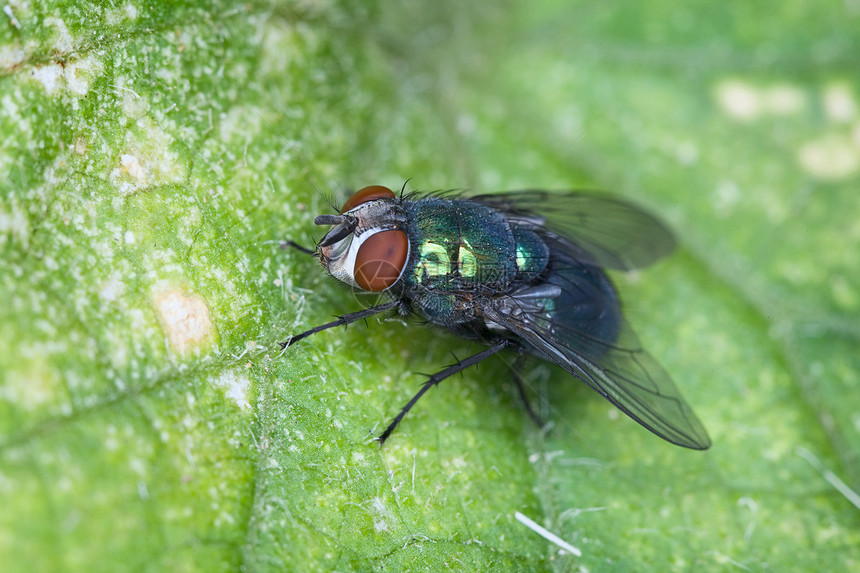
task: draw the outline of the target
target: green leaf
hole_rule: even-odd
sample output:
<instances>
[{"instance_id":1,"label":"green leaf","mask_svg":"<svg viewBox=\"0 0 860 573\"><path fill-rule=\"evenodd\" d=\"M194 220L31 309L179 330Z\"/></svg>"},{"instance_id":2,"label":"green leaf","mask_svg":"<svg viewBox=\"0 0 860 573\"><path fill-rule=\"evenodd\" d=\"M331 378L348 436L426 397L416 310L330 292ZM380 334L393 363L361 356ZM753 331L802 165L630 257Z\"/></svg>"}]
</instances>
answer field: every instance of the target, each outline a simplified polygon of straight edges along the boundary
<instances>
[{"instance_id":1,"label":"green leaf","mask_svg":"<svg viewBox=\"0 0 860 573\"><path fill-rule=\"evenodd\" d=\"M298 571L853 570L860 561L859 510L832 483L860 490L860 209L854 189L860 180L860 89L856 77L857 11L842 2L609 3L546 1L525 3L127 3L10 3L0 23L0 442L0 562L9 571L104 570L294 570ZM422 399L382 449L373 439L431 372L481 347L415 322L376 320L318 334L281 353L277 341L364 305L302 253L280 248L284 237L309 246L320 236L311 219L342 200L345 188L375 183L398 186L422 189L600 188L622 193L664 215L682 239L680 253L646 272L614 275L639 338L669 372L710 431L714 446L704 453L673 447L642 429L566 374L536 362L525 375L552 429L545 437L528 423L502 360L492 360L445 382ZM519 511L583 551L581 557L563 552L513 517Z\"/></svg>"}]
</instances>

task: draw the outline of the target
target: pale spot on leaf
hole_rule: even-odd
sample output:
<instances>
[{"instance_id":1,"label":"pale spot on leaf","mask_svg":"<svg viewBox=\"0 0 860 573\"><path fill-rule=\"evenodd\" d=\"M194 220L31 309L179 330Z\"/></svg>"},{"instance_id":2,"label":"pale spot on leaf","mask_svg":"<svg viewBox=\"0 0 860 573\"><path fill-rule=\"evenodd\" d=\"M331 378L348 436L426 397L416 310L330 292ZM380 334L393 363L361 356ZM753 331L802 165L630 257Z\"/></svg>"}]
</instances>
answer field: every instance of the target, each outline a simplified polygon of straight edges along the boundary
<instances>
[{"instance_id":1,"label":"pale spot on leaf","mask_svg":"<svg viewBox=\"0 0 860 573\"><path fill-rule=\"evenodd\" d=\"M720 106L727 114L737 119L746 120L750 120L758 116L761 110L758 91L752 86L744 82L737 80L729 80L724 82L717 87L717 99Z\"/></svg>"},{"instance_id":2,"label":"pale spot on leaf","mask_svg":"<svg viewBox=\"0 0 860 573\"><path fill-rule=\"evenodd\" d=\"M854 119L857 113L857 105L853 94L849 86L842 84L835 84L826 88L823 97L823 106L827 116L831 120L835 122L847 122Z\"/></svg>"},{"instance_id":3,"label":"pale spot on leaf","mask_svg":"<svg viewBox=\"0 0 860 573\"><path fill-rule=\"evenodd\" d=\"M34 68L31 72L32 77L42 84L46 92L49 94L53 93L58 87L62 76L62 68L57 64L51 64Z\"/></svg>"},{"instance_id":4,"label":"pale spot on leaf","mask_svg":"<svg viewBox=\"0 0 860 573\"><path fill-rule=\"evenodd\" d=\"M213 328L209 309L203 298L198 295L188 294L178 289L160 292L155 299L155 308L171 348L182 355L211 342Z\"/></svg>"},{"instance_id":5,"label":"pale spot on leaf","mask_svg":"<svg viewBox=\"0 0 860 573\"><path fill-rule=\"evenodd\" d=\"M248 398L248 390L250 386L250 381L246 374L240 370L230 370L221 373L219 376L211 380L214 385L225 389L226 397L230 399L242 410L247 410L250 406Z\"/></svg>"},{"instance_id":6,"label":"pale spot on leaf","mask_svg":"<svg viewBox=\"0 0 860 573\"><path fill-rule=\"evenodd\" d=\"M778 84L765 90L762 95L762 107L764 111L773 115L789 115L798 113L802 111L806 105L807 98L803 90L797 87L787 84Z\"/></svg>"},{"instance_id":7,"label":"pale spot on leaf","mask_svg":"<svg viewBox=\"0 0 860 573\"><path fill-rule=\"evenodd\" d=\"M18 45L11 44L0 47L0 70L10 70L25 60L27 53Z\"/></svg>"},{"instance_id":8,"label":"pale spot on leaf","mask_svg":"<svg viewBox=\"0 0 860 573\"><path fill-rule=\"evenodd\" d=\"M53 17L49 17L44 20L45 25L53 28L55 33L52 48L56 53L67 53L73 51L74 47L74 43L73 38L68 28L63 20Z\"/></svg>"},{"instance_id":9,"label":"pale spot on leaf","mask_svg":"<svg viewBox=\"0 0 860 573\"><path fill-rule=\"evenodd\" d=\"M123 154L120 158L120 162L123 169L128 174L134 179L141 181L145 180L147 172L140 162L138 158L133 155L127 154Z\"/></svg>"},{"instance_id":10,"label":"pale spot on leaf","mask_svg":"<svg viewBox=\"0 0 860 573\"><path fill-rule=\"evenodd\" d=\"M849 136L836 134L828 134L816 140L811 141L802 146L798 153L798 160L803 169L813 176L826 180L840 180L852 175L860 168L860 153Z\"/></svg>"},{"instance_id":11,"label":"pale spot on leaf","mask_svg":"<svg viewBox=\"0 0 860 573\"><path fill-rule=\"evenodd\" d=\"M717 86L716 93L717 100L723 111L736 119L746 121L755 119L763 115L782 116L800 113L806 107L807 97L803 90L790 84L778 84L766 87L758 87L737 79L723 81Z\"/></svg>"},{"instance_id":12,"label":"pale spot on leaf","mask_svg":"<svg viewBox=\"0 0 860 573\"><path fill-rule=\"evenodd\" d=\"M120 273L115 271L105 280L101 283L99 291L99 297L106 302L113 302L125 292L125 286Z\"/></svg>"},{"instance_id":13,"label":"pale spot on leaf","mask_svg":"<svg viewBox=\"0 0 860 573\"><path fill-rule=\"evenodd\" d=\"M714 207L716 212L721 216L727 216L739 202L741 198L741 193L737 184L733 181L721 181L717 187L715 195Z\"/></svg>"}]
</instances>

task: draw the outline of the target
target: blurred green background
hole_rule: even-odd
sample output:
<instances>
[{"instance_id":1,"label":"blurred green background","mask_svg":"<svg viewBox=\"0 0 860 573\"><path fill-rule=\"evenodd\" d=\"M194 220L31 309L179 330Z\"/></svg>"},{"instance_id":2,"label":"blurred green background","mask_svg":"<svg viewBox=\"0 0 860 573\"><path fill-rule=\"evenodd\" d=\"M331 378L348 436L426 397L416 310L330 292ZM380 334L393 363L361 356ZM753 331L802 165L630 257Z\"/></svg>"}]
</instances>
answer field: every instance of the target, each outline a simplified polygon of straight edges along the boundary
<instances>
[{"instance_id":1,"label":"blurred green background","mask_svg":"<svg viewBox=\"0 0 860 573\"><path fill-rule=\"evenodd\" d=\"M7 2L0 18L0 557L4 571L477 571L717 571L856 570L860 565L860 509L832 485L833 475L860 490L860 87L857 80L860 3L854 2L499 2L45 2ZM422 400L382 450L373 439L422 381L416 372L431 372L479 348L414 322L375 320L315 336L281 355L276 342L363 304L302 254L278 248L284 237L309 245L320 237L311 219L342 201L347 189L377 183L399 188L407 178L414 189L594 188L618 192L662 214L682 241L679 253L652 268L616 278L638 337L674 378L715 442L705 453L678 449L648 433L560 371L535 363L526 372L537 402L554 427L545 437L529 424L500 359L446 381ZM564 553L513 518L519 510L583 551L580 557Z\"/></svg>"}]
</instances>

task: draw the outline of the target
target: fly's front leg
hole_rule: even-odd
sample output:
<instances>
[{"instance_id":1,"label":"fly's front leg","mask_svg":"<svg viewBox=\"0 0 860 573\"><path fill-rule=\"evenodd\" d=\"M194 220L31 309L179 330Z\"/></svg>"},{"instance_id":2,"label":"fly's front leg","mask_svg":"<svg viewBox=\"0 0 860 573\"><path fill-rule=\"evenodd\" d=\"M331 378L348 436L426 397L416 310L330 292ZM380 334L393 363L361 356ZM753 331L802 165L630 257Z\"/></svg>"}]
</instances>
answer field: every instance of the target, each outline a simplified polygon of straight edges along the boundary
<instances>
[{"instance_id":1,"label":"fly's front leg","mask_svg":"<svg viewBox=\"0 0 860 573\"><path fill-rule=\"evenodd\" d=\"M284 342L279 343L282 349L284 349L301 340L309 336L328 329L349 324L397 307L402 304L401 301L393 301L355 312L340 316L336 320L316 327L296 335Z\"/></svg>"},{"instance_id":2,"label":"fly's front leg","mask_svg":"<svg viewBox=\"0 0 860 573\"><path fill-rule=\"evenodd\" d=\"M305 254L313 256L317 254L316 250L305 247L291 240L285 240L280 243L281 249L292 248L296 250Z\"/></svg>"}]
</instances>

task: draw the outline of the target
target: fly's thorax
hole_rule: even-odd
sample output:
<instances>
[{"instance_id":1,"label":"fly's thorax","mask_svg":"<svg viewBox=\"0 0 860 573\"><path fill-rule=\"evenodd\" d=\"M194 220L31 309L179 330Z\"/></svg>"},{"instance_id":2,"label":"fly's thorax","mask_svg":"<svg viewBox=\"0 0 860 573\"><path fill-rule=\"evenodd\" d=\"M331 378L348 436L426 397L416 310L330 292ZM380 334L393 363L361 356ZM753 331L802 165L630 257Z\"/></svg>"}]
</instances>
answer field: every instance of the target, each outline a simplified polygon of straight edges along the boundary
<instances>
[{"instance_id":1,"label":"fly's thorax","mask_svg":"<svg viewBox=\"0 0 860 573\"><path fill-rule=\"evenodd\" d=\"M411 249L406 230L406 216L401 203L389 189L379 186L371 186L358 191L344 204L343 213L335 216L320 216L315 219L316 224L332 224L333 226L320 243L318 249L321 262L330 274L345 283L364 290L378 292L390 288L400 280L407 265Z\"/></svg>"},{"instance_id":2,"label":"fly's thorax","mask_svg":"<svg viewBox=\"0 0 860 573\"><path fill-rule=\"evenodd\" d=\"M479 203L466 200L429 197L404 204L408 221L407 230L413 249L404 277L405 282L423 287L422 291L458 292L482 289L505 289L517 275L515 243L511 227L499 213Z\"/></svg>"}]
</instances>

